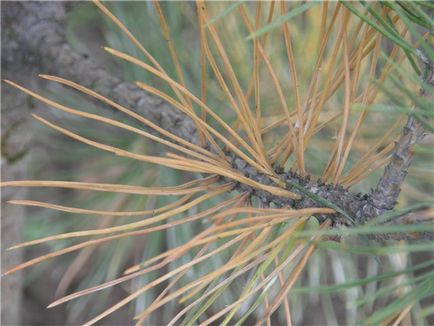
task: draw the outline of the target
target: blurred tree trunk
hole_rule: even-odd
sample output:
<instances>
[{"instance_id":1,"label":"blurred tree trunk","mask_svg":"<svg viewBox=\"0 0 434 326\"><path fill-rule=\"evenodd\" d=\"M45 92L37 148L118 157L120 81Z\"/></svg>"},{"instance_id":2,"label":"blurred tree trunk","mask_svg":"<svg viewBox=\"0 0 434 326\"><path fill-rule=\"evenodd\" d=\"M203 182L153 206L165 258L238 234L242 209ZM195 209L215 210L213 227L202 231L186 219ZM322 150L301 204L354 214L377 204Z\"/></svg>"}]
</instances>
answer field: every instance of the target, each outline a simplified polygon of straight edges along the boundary
<instances>
[{"instance_id":1,"label":"blurred tree trunk","mask_svg":"<svg viewBox=\"0 0 434 326\"><path fill-rule=\"evenodd\" d=\"M31 157L31 141L30 118L31 102L28 96L14 89L2 85L1 110L1 181L26 179L30 178L28 169ZM26 192L25 188L3 188L1 207L2 211L1 232L1 245L2 273L11 268L21 263L23 259L23 250L6 251L7 248L22 241L23 221L26 214L26 208L16 205L6 204L8 200L21 198L25 196ZM12 24L16 24L15 20L18 16L14 10L8 10L14 3L6 4L2 1L1 5L2 53L2 79L8 79L29 82L29 77L38 63L33 56L26 56L22 50L14 32L9 28ZM22 290L23 278L22 273L18 272L2 279L1 286L1 325L22 325Z\"/></svg>"},{"instance_id":2,"label":"blurred tree trunk","mask_svg":"<svg viewBox=\"0 0 434 326\"><path fill-rule=\"evenodd\" d=\"M1 109L2 120L1 124L2 136L2 146L1 158L2 180L11 180L28 179L28 173L27 169L29 160L29 156L28 146L30 146L30 139L27 126L29 120L24 116L28 116L28 107L26 104L26 96L11 90L4 90L2 96L1 103L2 111ZM20 242L22 238L22 231L23 219L25 215L25 208L20 206L4 204L7 200L21 198L25 194L25 189L15 188L2 189L2 225L1 229L2 247L2 273L22 262L22 251L5 252L7 248ZM21 273L16 273L8 277L3 278L1 288L2 295L1 318L3 325L20 325L20 320L21 292L22 278Z\"/></svg>"}]
</instances>

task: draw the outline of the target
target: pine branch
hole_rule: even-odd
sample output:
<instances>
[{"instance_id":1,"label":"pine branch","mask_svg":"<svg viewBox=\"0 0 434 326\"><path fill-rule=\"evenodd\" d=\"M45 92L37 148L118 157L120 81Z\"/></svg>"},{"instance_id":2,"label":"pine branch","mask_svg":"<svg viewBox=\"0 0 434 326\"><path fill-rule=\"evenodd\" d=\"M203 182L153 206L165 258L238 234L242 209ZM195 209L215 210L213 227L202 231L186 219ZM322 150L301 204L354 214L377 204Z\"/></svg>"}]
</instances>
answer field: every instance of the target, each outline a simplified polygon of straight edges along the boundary
<instances>
[{"instance_id":1,"label":"pine branch","mask_svg":"<svg viewBox=\"0 0 434 326\"><path fill-rule=\"evenodd\" d=\"M361 217L363 222L380 215L387 211L392 210L395 206L401 190L401 186L407 174L413 159L413 147L422 141L426 131L422 124L409 114L407 122L399 139L396 143L391 160L385 168L384 172L375 189L369 198L367 203L361 209ZM434 63L420 52L419 56L425 67L423 76L421 77L423 85L427 85L434 86ZM419 95L427 98L432 102L434 98L434 94L428 90L421 87ZM431 232L429 238L433 238ZM420 221L413 221L414 224Z\"/></svg>"},{"instance_id":2,"label":"pine branch","mask_svg":"<svg viewBox=\"0 0 434 326\"><path fill-rule=\"evenodd\" d=\"M83 85L96 91L133 110L172 133L184 139L197 144L198 140L194 123L186 116L160 100L129 83L125 82L109 73L90 58L85 57L75 52L66 41L64 32L65 20L65 9L63 3L49 2L10 2L2 3L4 19L9 19L7 35L12 36L5 40L4 48L11 48L15 50L14 58L27 58L30 52L34 57L34 61L51 73L79 82ZM312 181L308 178L303 178L291 171L276 170L276 172L292 191L300 195L301 199L296 201L272 195L262 190L255 189L244 184L237 184L235 190L248 192L255 197L265 206L304 208L311 207L334 207L337 212L332 218L334 226L343 226L350 227L355 224L361 224L394 208L400 188L412 160L412 147L422 140L424 130L420 123L410 117L399 141L396 145L392 161L387 167L374 192L370 195L354 194L347 189L318 181ZM251 179L264 184L274 184L268 177L260 173L241 159L228 152L226 152L232 167ZM390 238L399 239L415 239L414 235L400 233L400 234L373 235L371 239L382 240ZM428 231L419 235L419 238L434 239L434 232ZM316 216L321 221L325 220L326 216Z\"/></svg>"}]
</instances>

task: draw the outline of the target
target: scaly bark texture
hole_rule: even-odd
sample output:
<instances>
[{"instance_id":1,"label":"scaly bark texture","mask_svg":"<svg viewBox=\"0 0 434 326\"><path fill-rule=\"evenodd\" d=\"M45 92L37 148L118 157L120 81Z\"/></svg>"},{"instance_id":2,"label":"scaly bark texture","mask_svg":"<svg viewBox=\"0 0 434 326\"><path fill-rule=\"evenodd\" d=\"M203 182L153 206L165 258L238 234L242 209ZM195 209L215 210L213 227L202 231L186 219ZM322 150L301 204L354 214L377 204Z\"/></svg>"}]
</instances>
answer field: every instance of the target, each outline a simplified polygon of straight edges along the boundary
<instances>
[{"instance_id":1,"label":"scaly bark texture","mask_svg":"<svg viewBox=\"0 0 434 326\"><path fill-rule=\"evenodd\" d=\"M414 117L409 116L400 139L396 142L393 155L391 161L386 167L383 175L380 179L376 188L372 194L371 201L375 207L387 210L391 210L395 205L401 189L401 186L407 174L413 158L413 153L412 148L417 144L421 142L424 136L425 130L421 123L417 121ZM424 56L422 56L422 60L425 67L424 75L422 78L424 82L429 85L434 86L434 68L433 63ZM432 101L434 97L428 90L420 89L420 96L426 97Z\"/></svg>"},{"instance_id":2,"label":"scaly bark texture","mask_svg":"<svg viewBox=\"0 0 434 326\"><path fill-rule=\"evenodd\" d=\"M386 167L384 173L379 182L371 197L371 200L376 207L387 210L391 210L396 205L396 201L401 190L401 185L405 178L413 158L412 147L417 144L422 140L424 133L424 128L415 118L409 117L402 134L400 138L396 143L392 158L390 162Z\"/></svg>"},{"instance_id":3,"label":"scaly bark texture","mask_svg":"<svg viewBox=\"0 0 434 326\"><path fill-rule=\"evenodd\" d=\"M101 67L96 62L77 53L66 42L64 33L65 9L63 3L49 2L21 2L19 3L8 3L3 7L13 15L12 23L8 25L15 35L21 53L32 54L43 66L49 72L77 82L96 91L133 110L169 131L193 143L199 143L195 127L191 120L165 103L114 76ZM411 147L422 139L423 130L417 122L410 118L401 138L396 145L393 158L375 190L371 195L352 194L349 190L300 177L291 171L276 171L290 186L295 184L339 207L345 214L337 213L332 218L335 226L350 226L354 224L361 224L374 217L393 209L408 168L411 163ZM288 206L298 208L324 206L298 190L291 190L301 196L301 200L296 201L280 198L239 183L234 190L248 191L265 205ZM267 184L272 184L272 181L230 153L226 153L232 163L232 167L252 179ZM393 235L374 235L373 239L383 240L391 237L401 239L411 239L415 237L408 234L395 234ZM428 231L418 235L423 238L433 239L434 232Z\"/></svg>"}]
</instances>

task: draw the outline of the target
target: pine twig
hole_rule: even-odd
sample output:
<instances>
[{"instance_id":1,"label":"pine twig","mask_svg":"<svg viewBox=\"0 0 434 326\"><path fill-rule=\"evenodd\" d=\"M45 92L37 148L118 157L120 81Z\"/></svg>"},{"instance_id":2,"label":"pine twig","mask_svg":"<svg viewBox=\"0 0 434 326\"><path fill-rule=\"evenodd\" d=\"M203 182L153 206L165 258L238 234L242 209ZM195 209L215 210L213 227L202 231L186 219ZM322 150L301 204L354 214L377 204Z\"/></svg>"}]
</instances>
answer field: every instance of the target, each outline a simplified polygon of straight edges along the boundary
<instances>
[{"instance_id":1,"label":"pine twig","mask_svg":"<svg viewBox=\"0 0 434 326\"><path fill-rule=\"evenodd\" d=\"M3 40L4 49L12 48L15 52L13 58L26 59L31 52L34 57L33 62L36 67L41 66L53 73L71 80L79 81L83 86L93 89L99 93L112 99L122 105L130 108L170 132L188 141L198 144L198 138L194 123L186 116L160 100L129 83L123 81L108 72L91 59L77 53L70 47L65 38L65 6L59 2L11 2L2 4L2 18L8 20L8 29L5 34L10 36ZM274 204L279 207L287 206L297 208L318 207L328 202L337 208L337 213L331 217L334 226L350 226L354 224L361 224L394 208L400 189L412 160L412 147L423 139L424 129L416 119L410 117L400 139L396 145L392 161L387 167L374 192L370 195L355 194L339 186L325 184L320 181L312 181L307 177L303 178L290 171L275 170L277 174L302 198L297 201L278 197L243 184L239 184L233 189L248 192L259 199L264 206ZM271 180L231 153L226 153L234 168L249 178L264 184L273 184ZM412 235L402 233L391 235L377 235L370 237L377 240L383 240L391 237L399 239L414 239ZM424 80L433 84L433 65L426 57L422 59L428 69ZM434 239L434 232L428 231L419 236L425 239ZM327 217L317 216L320 221Z\"/></svg>"},{"instance_id":2,"label":"pine twig","mask_svg":"<svg viewBox=\"0 0 434 326\"><path fill-rule=\"evenodd\" d=\"M421 142L425 134L425 129L421 123L409 114L407 122L403 129L403 132L399 139L396 143L392 157L377 185L370 197L369 204L362 208L362 217L365 221L376 216L380 215L386 211L391 210L395 207L399 194L401 190L401 186L406 176L413 159L413 146ZM424 73L422 77L423 84L434 86L434 63L419 51L421 60L425 66ZM433 101L434 95L422 87L420 90L419 95L427 98Z\"/></svg>"}]
</instances>

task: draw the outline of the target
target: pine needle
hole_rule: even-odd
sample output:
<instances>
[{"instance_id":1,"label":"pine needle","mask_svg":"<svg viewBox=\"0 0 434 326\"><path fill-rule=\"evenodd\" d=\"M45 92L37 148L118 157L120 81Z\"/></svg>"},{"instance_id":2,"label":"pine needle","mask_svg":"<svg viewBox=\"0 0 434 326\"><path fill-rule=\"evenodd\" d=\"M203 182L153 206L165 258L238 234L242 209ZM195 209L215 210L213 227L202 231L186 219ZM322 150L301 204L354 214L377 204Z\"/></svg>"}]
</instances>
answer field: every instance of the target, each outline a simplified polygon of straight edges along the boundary
<instances>
[{"instance_id":1,"label":"pine needle","mask_svg":"<svg viewBox=\"0 0 434 326\"><path fill-rule=\"evenodd\" d=\"M90 215L98 215L116 217L140 216L152 214L152 215L156 214L175 208L192 198L192 194L185 195L179 200L175 202L156 209L137 211L110 211L94 210L65 206L38 201L26 200L11 200L7 202L11 204L45 208L60 211L77 214Z\"/></svg>"},{"instance_id":2,"label":"pine needle","mask_svg":"<svg viewBox=\"0 0 434 326\"><path fill-rule=\"evenodd\" d=\"M298 128L297 147L298 151L299 167L301 176L304 177L306 172L305 170L304 155L304 138L303 133L304 129L303 116L303 110L302 110L298 78L297 73L294 54L293 52L288 23L286 21L282 26L287 54L288 62L290 68L290 72L294 87L295 91L296 106L297 116L297 120L296 127ZM281 2L281 10L282 16L286 10L285 2Z\"/></svg>"},{"instance_id":3,"label":"pine needle","mask_svg":"<svg viewBox=\"0 0 434 326\"><path fill-rule=\"evenodd\" d=\"M126 114L143 123L147 126L161 134L181 144L185 147L193 150L215 159L220 159L216 155L199 146L187 141L186 140L171 133L157 125L153 123L149 120L138 114L91 90L83 86L68 80L58 77L47 75L42 75L41 73L40 77L49 80L54 81L73 88L78 90L101 101ZM224 165L224 160L219 160L223 163Z\"/></svg>"},{"instance_id":4,"label":"pine needle","mask_svg":"<svg viewBox=\"0 0 434 326\"><path fill-rule=\"evenodd\" d=\"M267 158L266 154L259 130L254 117L250 109L246 98L245 97L238 80L233 70L232 65L230 62L223 45L214 26L208 24L207 28L209 31L216 47L218 53L224 64L226 72L231 82L237 96L238 101L240 104L240 108L242 115L248 123L245 127L245 129L250 138L251 143L257 152L258 157L265 164L264 167L268 168L270 173L272 170ZM200 8L201 10L199 14L203 14L204 21L208 21L208 16L206 6L204 2L200 1ZM243 5L238 8L243 8Z\"/></svg>"},{"instance_id":5,"label":"pine needle","mask_svg":"<svg viewBox=\"0 0 434 326\"><path fill-rule=\"evenodd\" d=\"M22 243L18 245L14 246L8 249L15 249L43 243L50 241L73 238L79 237L100 235L130 230L165 221L172 216L182 213L204 201L222 194L232 187L232 185L226 185L217 190L212 191L176 208L169 212L165 212L141 221L121 225L102 229L89 230L72 232L60 234L43 238Z\"/></svg>"},{"instance_id":6,"label":"pine needle","mask_svg":"<svg viewBox=\"0 0 434 326\"><path fill-rule=\"evenodd\" d=\"M261 44L258 42L258 50L267 68L272 79L273 85L280 100L281 105L287 120L289 132L287 136L288 142L293 145L292 149L297 147L296 142L296 138L295 134L290 118L290 114L280 83L268 58ZM245 11L244 7L240 7L239 10L245 24L249 31L254 30ZM285 152L290 153L291 149L289 145ZM300 160L299 156L297 160Z\"/></svg>"}]
</instances>

